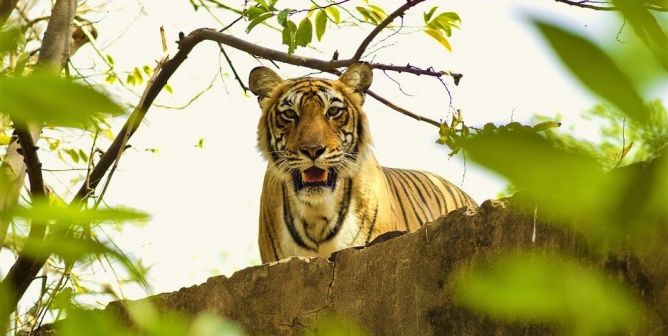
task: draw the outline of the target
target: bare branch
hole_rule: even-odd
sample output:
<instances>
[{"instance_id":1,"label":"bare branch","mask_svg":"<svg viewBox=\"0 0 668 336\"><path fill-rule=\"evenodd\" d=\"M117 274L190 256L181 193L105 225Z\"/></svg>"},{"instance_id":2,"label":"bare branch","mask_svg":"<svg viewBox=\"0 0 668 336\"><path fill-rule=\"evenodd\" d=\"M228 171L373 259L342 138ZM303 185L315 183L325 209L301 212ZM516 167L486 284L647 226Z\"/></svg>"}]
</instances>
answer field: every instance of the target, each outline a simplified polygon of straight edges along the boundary
<instances>
[{"instance_id":1,"label":"bare branch","mask_svg":"<svg viewBox=\"0 0 668 336\"><path fill-rule=\"evenodd\" d=\"M357 61L361 58L364 52L368 46L376 36L396 18L402 15L409 9L422 2L427 0L410 0L393 12L372 30L359 46L356 52L352 58Z\"/></svg>"},{"instance_id":2,"label":"bare branch","mask_svg":"<svg viewBox=\"0 0 668 336\"><path fill-rule=\"evenodd\" d=\"M616 11L619 9L616 7L611 5L607 6L603 6L600 4L610 4L610 2L606 2L586 0L572 1L574 0L554 0L554 1L577 7L601 11ZM661 12L668 12L668 8L663 7L659 5L649 4L645 4L645 9Z\"/></svg>"}]
</instances>

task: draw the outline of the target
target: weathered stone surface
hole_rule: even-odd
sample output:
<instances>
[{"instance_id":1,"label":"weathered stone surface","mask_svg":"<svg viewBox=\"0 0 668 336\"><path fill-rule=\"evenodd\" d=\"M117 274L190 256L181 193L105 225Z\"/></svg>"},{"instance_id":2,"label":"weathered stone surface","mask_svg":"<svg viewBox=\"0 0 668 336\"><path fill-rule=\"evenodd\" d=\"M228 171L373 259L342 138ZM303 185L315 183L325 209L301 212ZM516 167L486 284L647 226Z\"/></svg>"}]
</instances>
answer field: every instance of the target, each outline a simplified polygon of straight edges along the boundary
<instances>
[{"instance_id":1,"label":"weathered stone surface","mask_svg":"<svg viewBox=\"0 0 668 336\"><path fill-rule=\"evenodd\" d=\"M533 211L524 212L504 201L487 201L477 209L460 209L417 231L364 248L352 248L337 253L330 258L292 258L274 263L241 270L228 279L223 276L210 278L205 284L151 297L141 301L153 302L160 311L176 311L192 316L205 311L212 311L239 324L250 335L315 335L320 321L327 316L345 316L361 325L374 335L552 335L558 332L548 326L524 324L506 324L482 317L453 303L453 293L449 281L456 270L478 264L504 252L520 248L558 250L562 253L576 257L593 268L604 269L611 278L629 285L642 300L648 312L646 334L660 335L668 333L668 246L664 254L638 257L630 253L619 255L597 253L580 235L550 223L556 220L549 218L534 218ZM124 310L127 303L116 302L109 305L103 314L113 314L130 325ZM665 242L667 237L654 237Z\"/></svg>"}]
</instances>

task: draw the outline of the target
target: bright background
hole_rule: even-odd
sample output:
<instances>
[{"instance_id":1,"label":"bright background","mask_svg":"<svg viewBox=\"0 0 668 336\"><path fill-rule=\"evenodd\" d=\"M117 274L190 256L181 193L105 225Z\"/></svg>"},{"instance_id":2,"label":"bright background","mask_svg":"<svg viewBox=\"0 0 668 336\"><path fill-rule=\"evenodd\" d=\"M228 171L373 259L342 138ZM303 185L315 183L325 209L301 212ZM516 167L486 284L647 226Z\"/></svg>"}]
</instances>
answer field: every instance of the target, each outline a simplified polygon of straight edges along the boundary
<instances>
[{"instance_id":1,"label":"bright background","mask_svg":"<svg viewBox=\"0 0 668 336\"><path fill-rule=\"evenodd\" d=\"M129 206L151 213L152 219L145 227L127 226L114 239L121 249L150 266L149 280L157 294L205 282L207 277L220 274L230 275L235 271L259 263L257 240L259 201L266 164L255 147L256 128L260 113L255 97L243 93L214 42L204 42L196 48L170 81L174 94L161 93L157 104L182 107L213 82L213 86L185 109L151 108L145 122L129 142L134 147L125 153L105 197L108 204ZM380 71L375 71L372 90L396 104L423 116L438 120L452 117L449 105L462 110L466 124L480 127L486 122L505 124L515 120L527 124L533 114L552 116L562 113L567 124L574 125L582 137L595 137L596 131L577 119L578 113L597 104L567 72L532 27L532 17L556 21L583 34L614 41L622 20L615 14L574 8L548 0L524 1L520 0L488 1L453 0L427 2L410 11L401 32L376 47L385 46L366 59L382 63L411 64L419 67L458 72L464 75L458 87L446 78L452 99L437 79L406 74L388 73L401 84L401 88ZM184 0L115 0L108 11L99 13L97 45L114 58L117 71L130 71L136 66L153 65L162 55L159 27L164 25L172 56L177 51L174 42L179 32L187 33L201 27L222 28L204 9L194 12L190 3ZM431 125L408 118L369 98L365 106L369 119L378 161L385 166L422 169L438 173L463 188L479 203L497 196L507 183L458 156L448 159L449 148L435 144L439 131ZM341 59L349 57L372 28L348 28L337 31L330 25L322 42L314 45L318 50L299 48L296 54L328 59L338 49ZM451 40L453 54L415 27L422 23L422 13L437 4L439 11L455 11L462 19L461 30L454 30ZM258 25L248 36L244 31L248 23L239 23L230 31L236 36L267 47L286 50L280 43L280 33ZM226 48L244 82L253 67L271 63L255 59L244 53ZM105 67L91 46L84 46L74 58L73 63L81 68ZM65 188L71 185L72 172L52 172L46 176L51 184ZM280 64L283 77L295 77L307 74L307 70ZM369 1L391 12L404 1ZM100 267L92 272L95 277L114 281L111 272ZM133 286L123 292L129 299L147 295ZM217 13L224 25L231 22L237 15L221 11ZM116 94L129 101L137 103L138 97L117 88ZM64 168L63 163L55 159L46 162L45 168ZM309 9L309 1L291 1L290 6ZM90 82L104 83L104 77L91 77ZM242 6L243 0L226 2L232 6ZM386 37L389 32L378 37L372 45ZM195 147L202 138L203 148Z\"/></svg>"}]
</instances>

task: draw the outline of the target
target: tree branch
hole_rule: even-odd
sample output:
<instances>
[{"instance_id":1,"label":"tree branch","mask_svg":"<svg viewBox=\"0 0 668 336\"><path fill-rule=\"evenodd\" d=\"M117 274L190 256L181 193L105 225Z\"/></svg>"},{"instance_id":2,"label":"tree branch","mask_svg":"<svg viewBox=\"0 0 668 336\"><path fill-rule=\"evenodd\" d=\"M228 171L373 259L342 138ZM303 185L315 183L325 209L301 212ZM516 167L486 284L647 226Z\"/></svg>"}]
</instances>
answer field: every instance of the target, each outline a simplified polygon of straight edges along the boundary
<instances>
[{"instance_id":1,"label":"tree branch","mask_svg":"<svg viewBox=\"0 0 668 336\"><path fill-rule=\"evenodd\" d=\"M35 141L38 137L41 130L41 125L25 125L15 123L15 133L18 140L9 146L7 154L0 169L0 173L8 172L12 181L7 194L3 193L1 197L17 197L25 177L25 170L28 170L33 200L45 197L44 186L40 163L35 150ZM70 40L72 32L72 24L77 5L77 0L57 0L52 10L51 19L47 27L39 58L37 63L56 72L60 72L69 57ZM45 261L28 254L28 250L32 249L31 243L38 245L42 243L46 227L45 223L36 223L32 222L28 241L2 282L1 286L9 291L10 297L7 304L14 309ZM4 212L16 204L17 198L5 198L0 204ZM0 235L5 235L8 223L0 223ZM0 326L4 326L10 315L0 317ZM26 164L17 164L18 158L22 153ZM10 314L11 310L2 314ZM13 170L17 168L21 169L19 171Z\"/></svg>"},{"instance_id":2,"label":"tree branch","mask_svg":"<svg viewBox=\"0 0 668 336\"><path fill-rule=\"evenodd\" d=\"M0 0L0 28L2 28L8 19L15 7L18 2L18 0Z\"/></svg>"},{"instance_id":3,"label":"tree branch","mask_svg":"<svg viewBox=\"0 0 668 336\"><path fill-rule=\"evenodd\" d=\"M571 0L554 0L554 1L565 4L577 7L601 11L618 11L618 8L612 5L608 6L601 6L600 4L604 4L609 2L596 1L584 0L575 1ZM668 12L668 8L663 7L659 5L645 4L645 9L661 12ZM594 5L598 4L600 5Z\"/></svg>"},{"instance_id":4,"label":"tree branch","mask_svg":"<svg viewBox=\"0 0 668 336\"><path fill-rule=\"evenodd\" d=\"M70 43L80 44L82 40L69 37L73 32L71 28L76 8L76 0L58 0L54 5L51 15L53 19L49 21L42 46L42 51L39 55L38 64L50 67L55 71L60 72L64 66L63 57L70 54L65 51L71 49L76 52L77 47L70 47ZM0 213L4 214L0 218L0 245L5 241L10 219L6 215L11 207L17 203L25 178L26 168L22 157L19 153L20 145L14 136L7 149L6 154L0 167L0 174L7 177L6 189L0 192ZM41 132L42 125L30 124L26 126L33 140L37 141ZM0 0L4 4L6 0Z\"/></svg>"},{"instance_id":5,"label":"tree branch","mask_svg":"<svg viewBox=\"0 0 668 336\"><path fill-rule=\"evenodd\" d=\"M427 0L410 0L393 12L372 30L359 46L356 52L352 58L353 60L358 61L362 56L364 52L368 46L376 36L396 18L402 15L409 9L422 2Z\"/></svg>"}]
</instances>

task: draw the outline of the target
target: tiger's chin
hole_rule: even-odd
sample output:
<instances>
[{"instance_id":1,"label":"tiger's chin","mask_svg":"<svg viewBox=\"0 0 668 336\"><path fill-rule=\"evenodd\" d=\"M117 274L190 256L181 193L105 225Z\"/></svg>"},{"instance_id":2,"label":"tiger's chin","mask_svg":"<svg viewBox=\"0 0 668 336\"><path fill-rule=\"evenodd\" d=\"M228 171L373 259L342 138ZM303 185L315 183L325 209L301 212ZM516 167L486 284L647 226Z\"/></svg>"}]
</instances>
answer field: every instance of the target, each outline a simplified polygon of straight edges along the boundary
<instances>
[{"instance_id":1,"label":"tiger's chin","mask_svg":"<svg viewBox=\"0 0 668 336\"><path fill-rule=\"evenodd\" d=\"M325 195L334 191L337 185L338 174L333 169L324 169L314 166L313 166L303 170L293 170L292 175L295 191L295 192L300 195L310 196Z\"/></svg>"}]
</instances>

